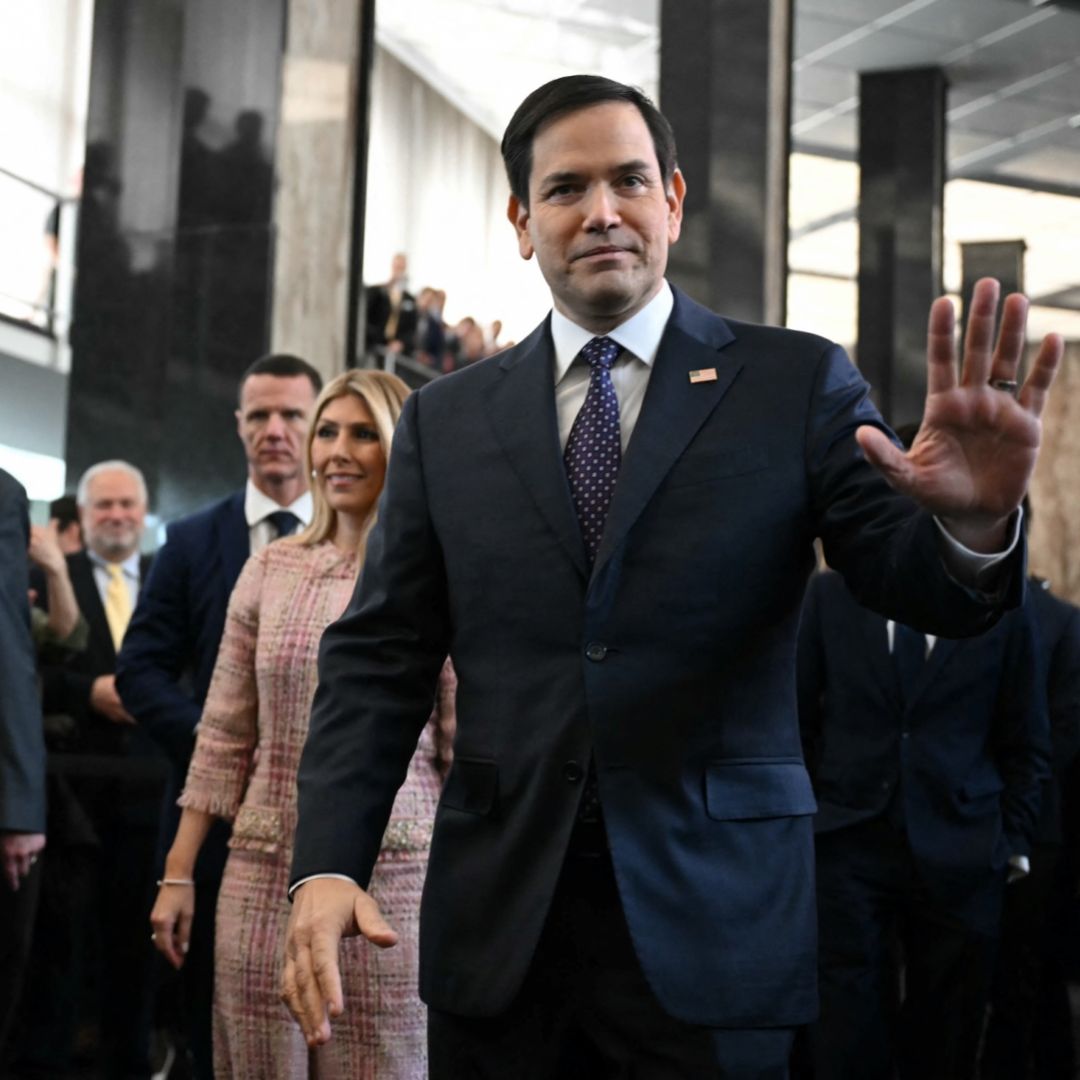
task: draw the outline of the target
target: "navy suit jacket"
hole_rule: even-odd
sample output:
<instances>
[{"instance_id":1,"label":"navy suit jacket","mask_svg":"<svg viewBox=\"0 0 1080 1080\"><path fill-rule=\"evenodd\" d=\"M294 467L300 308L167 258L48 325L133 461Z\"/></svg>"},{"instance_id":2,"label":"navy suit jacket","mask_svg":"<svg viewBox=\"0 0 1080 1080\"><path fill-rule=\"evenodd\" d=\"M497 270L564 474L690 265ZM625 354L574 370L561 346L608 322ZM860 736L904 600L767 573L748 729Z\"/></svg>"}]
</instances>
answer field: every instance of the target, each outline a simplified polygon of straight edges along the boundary
<instances>
[{"instance_id":1,"label":"navy suit jacket","mask_svg":"<svg viewBox=\"0 0 1080 1080\"><path fill-rule=\"evenodd\" d=\"M1035 839L1038 844L1059 845L1068 840L1075 846L1080 838L1080 830L1074 825L1071 829L1063 830L1064 790L1075 767L1080 746L1080 608L1053 595L1044 581L1034 580L1029 590L1037 626L1042 668L1045 677L1052 752L1052 775L1043 788L1043 806Z\"/></svg>"},{"instance_id":2,"label":"navy suit jacket","mask_svg":"<svg viewBox=\"0 0 1080 1080\"><path fill-rule=\"evenodd\" d=\"M455 754L437 814L421 913L421 997L436 1008L474 1017L500 1013L519 989L538 941L573 826L587 764L593 757L620 896L641 967L664 1009L687 1022L726 1027L798 1024L816 1013L816 919L813 894L812 791L801 757L794 679L796 630L817 535L867 602L954 635L985 629L995 617L985 599L955 585L941 567L933 521L888 487L859 454L853 435L858 423L881 423L863 381L840 349L819 337L723 320L678 293L622 467L597 559L591 573L568 488L557 432L552 344L547 320L515 348L420 389L405 404L361 582L345 615L324 634L310 735L301 763L293 877L336 871L367 883L394 798L427 717L443 657L450 652L459 676ZM689 373L715 368L716 380L690 382ZM1012 581L1014 600L1023 586L1020 558Z\"/></svg>"},{"instance_id":3,"label":"navy suit jacket","mask_svg":"<svg viewBox=\"0 0 1080 1080\"><path fill-rule=\"evenodd\" d=\"M29 625L28 572L27 550L29 535L27 498L23 487L10 475L0 469L0 831L45 833L45 754L41 707L35 674L35 660Z\"/></svg>"},{"instance_id":4,"label":"navy suit jacket","mask_svg":"<svg viewBox=\"0 0 1080 1080\"><path fill-rule=\"evenodd\" d=\"M223 631L229 595L250 552L249 530L244 515L244 494L241 490L171 525L142 590L116 664L117 687L126 708L167 751L183 778L194 743L194 732L211 679Z\"/></svg>"},{"instance_id":5,"label":"navy suit jacket","mask_svg":"<svg viewBox=\"0 0 1080 1080\"><path fill-rule=\"evenodd\" d=\"M1045 691L1030 600L981 636L960 640L938 638L907 701L903 700L883 617L860 606L839 575L827 572L814 577L808 590L799 642L798 683L800 719L819 808L814 829L828 833L884 814L899 785L903 820L912 854L926 883L957 916L992 932L997 924L1008 857L1029 854L1038 821L1042 786L1049 773L1049 743Z\"/></svg>"}]
</instances>

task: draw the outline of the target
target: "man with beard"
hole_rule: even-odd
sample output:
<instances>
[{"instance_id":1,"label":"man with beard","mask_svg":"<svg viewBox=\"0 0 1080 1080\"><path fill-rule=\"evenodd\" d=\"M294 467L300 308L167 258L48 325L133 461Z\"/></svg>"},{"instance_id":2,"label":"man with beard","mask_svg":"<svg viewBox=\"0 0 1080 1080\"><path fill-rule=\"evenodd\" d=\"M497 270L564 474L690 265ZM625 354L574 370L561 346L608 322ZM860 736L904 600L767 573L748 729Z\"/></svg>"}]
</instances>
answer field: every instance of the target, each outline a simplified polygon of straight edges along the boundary
<instances>
[{"instance_id":1,"label":"man with beard","mask_svg":"<svg viewBox=\"0 0 1080 1080\"><path fill-rule=\"evenodd\" d=\"M141 471L125 461L111 460L92 465L79 481L77 499L86 548L66 558L77 603L90 628L87 648L67 661L42 668L44 712L68 716L74 724L50 749L50 846L20 1026L19 1069L64 1072L72 1059L84 997L98 1002L100 1068L102 1076L149 1077L149 1034L153 1003L152 949L143 925L152 900L155 862L167 776L166 757L123 706L115 688L116 656L150 562L140 554L148 495ZM37 603L48 606L47 586L37 581Z\"/></svg>"}]
</instances>

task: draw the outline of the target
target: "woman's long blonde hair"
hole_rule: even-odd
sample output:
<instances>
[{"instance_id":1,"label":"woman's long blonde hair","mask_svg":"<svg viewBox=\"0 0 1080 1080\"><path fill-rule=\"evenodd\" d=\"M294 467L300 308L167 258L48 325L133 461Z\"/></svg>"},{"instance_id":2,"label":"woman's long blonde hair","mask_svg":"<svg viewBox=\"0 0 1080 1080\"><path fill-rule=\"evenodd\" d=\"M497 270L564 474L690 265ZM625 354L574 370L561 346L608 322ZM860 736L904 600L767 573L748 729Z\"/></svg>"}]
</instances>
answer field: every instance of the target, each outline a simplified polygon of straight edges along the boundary
<instances>
[{"instance_id":1,"label":"woman's long blonde hair","mask_svg":"<svg viewBox=\"0 0 1080 1080\"><path fill-rule=\"evenodd\" d=\"M368 408L374 420L383 452L389 465L393 432L410 388L397 376L380 370L366 369L351 369L332 379L323 389L316 400L312 422L305 442L305 462L311 482L313 513L311 523L296 537L296 541L306 546L312 546L332 537L336 522L336 514L327 501L321 486L313 473L312 448L322 413L330 402L350 394L359 397ZM361 556L378 512L373 510L364 527L359 548Z\"/></svg>"}]
</instances>

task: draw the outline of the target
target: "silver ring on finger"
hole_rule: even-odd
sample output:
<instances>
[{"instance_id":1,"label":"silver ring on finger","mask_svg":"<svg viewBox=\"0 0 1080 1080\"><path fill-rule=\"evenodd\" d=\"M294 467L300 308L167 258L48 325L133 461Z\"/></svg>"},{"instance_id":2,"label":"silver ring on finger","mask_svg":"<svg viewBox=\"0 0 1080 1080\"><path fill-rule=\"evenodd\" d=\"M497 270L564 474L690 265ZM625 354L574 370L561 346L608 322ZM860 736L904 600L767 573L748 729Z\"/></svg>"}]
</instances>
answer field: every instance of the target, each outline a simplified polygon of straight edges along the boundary
<instances>
[{"instance_id":1,"label":"silver ring on finger","mask_svg":"<svg viewBox=\"0 0 1080 1080\"><path fill-rule=\"evenodd\" d=\"M156 932L152 932L150 936L151 943L152 942L156 943Z\"/></svg>"},{"instance_id":2,"label":"silver ring on finger","mask_svg":"<svg viewBox=\"0 0 1080 1080\"><path fill-rule=\"evenodd\" d=\"M29 867L33 867L38 860L38 856L35 854L29 856Z\"/></svg>"},{"instance_id":3,"label":"silver ring on finger","mask_svg":"<svg viewBox=\"0 0 1080 1080\"><path fill-rule=\"evenodd\" d=\"M993 378L988 381L991 388L1008 394L1014 398L1018 397L1019 385L1017 380L998 378Z\"/></svg>"}]
</instances>

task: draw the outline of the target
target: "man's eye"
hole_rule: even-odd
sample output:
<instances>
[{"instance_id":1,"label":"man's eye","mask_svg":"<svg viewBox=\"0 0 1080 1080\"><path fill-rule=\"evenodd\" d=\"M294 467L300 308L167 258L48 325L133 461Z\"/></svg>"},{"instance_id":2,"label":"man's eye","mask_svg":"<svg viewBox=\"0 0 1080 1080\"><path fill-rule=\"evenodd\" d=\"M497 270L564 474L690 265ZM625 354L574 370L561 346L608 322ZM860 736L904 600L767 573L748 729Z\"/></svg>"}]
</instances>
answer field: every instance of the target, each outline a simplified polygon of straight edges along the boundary
<instances>
[{"instance_id":1,"label":"man's eye","mask_svg":"<svg viewBox=\"0 0 1080 1080\"><path fill-rule=\"evenodd\" d=\"M645 182L644 178L638 175L629 175L631 176L624 177L622 181L623 186L634 187L639 187L644 186Z\"/></svg>"},{"instance_id":2,"label":"man's eye","mask_svg":"<svg viewBox=\"0 0 1080 1080\"><path fill-rule=\"evenodd\" d=\"M247 418L250 423L265 423L269 415L266 412L260 411L249 413Z\"/></svg>"}]
</instances>

